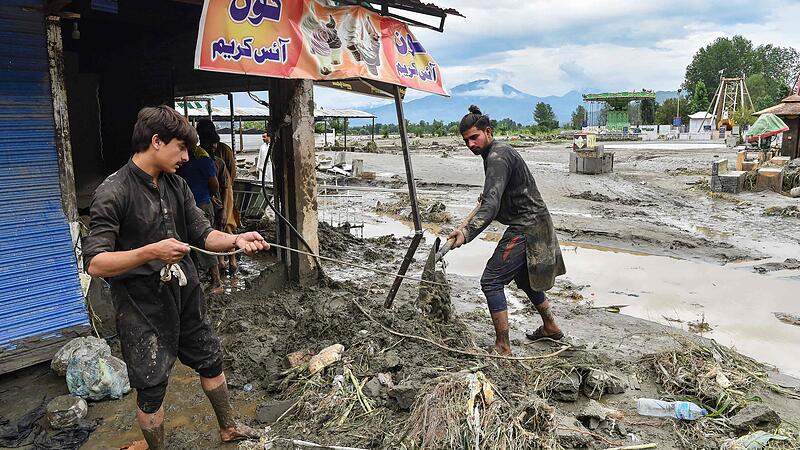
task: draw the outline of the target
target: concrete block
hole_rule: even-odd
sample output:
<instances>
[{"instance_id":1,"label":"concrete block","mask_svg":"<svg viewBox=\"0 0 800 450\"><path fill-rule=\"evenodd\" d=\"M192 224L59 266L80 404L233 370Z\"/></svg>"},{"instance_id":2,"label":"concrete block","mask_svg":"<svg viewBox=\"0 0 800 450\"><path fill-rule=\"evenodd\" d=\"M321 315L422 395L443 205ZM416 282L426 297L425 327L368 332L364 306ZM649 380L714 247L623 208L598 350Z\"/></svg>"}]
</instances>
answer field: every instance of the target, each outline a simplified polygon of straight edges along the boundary
<instances>
[{"instance_id":1,"label":"concrete block","mask_svg":"<svg viewBox=\"0 0 800 450\"><path fill-rule=\"evenodd\" d=\"M743 164L745 161L747 152L743 150L737 152L736 164L735 169L736 171L740 171L744 170L743 168Z\"/></svg>"},{"instance_id":2,"label":"concrete block","mask_svg":"<svg viewBox=\"0 0 800 450\"><path fill-rule=\"evenodd\" d=\"M780 166L784 166L788 164L791 158L787 156L776 156L772 158L771 157L770 163L774 165Z\"/></svg>"},{"instance_id":3,"label":"concrete block","mask_svg":"<svg viewBox=\"0 0 800 450\"><path fill-rule=\"evenodd\" d=\"M783 168L758 168L758 175L755 188L756 191L760 191L771 190L775 192L780 193L782 189L784 170Z\"/></svg>"},{"instance_id":4,"label":"concrete block","mask_svg":"<svg viewBox=\"0 0 800 450\"><path fill-rule=\"evenodd\" d=\"M757 161L744 161L742 164L742 170L745 171L753 171L758 169L760 165Z\"/></svg>"},{"instance_id":5,"label":"concrete block","mask_svg":"<svg viewBox=\"0 0 800 450\"><path fill-rule=\"evenodd\" d=\"M712 162L712 176L717 175L728 172L728 163L727 159L721 159L716 161Z\"/></svg>"},{"instance_id":6,"label":"concrete block","mask_svg":"<svg viewBox=\"0 0 800 450\"><path fill-rule=\"evenodd\" d=\"M744 187L744 183L746 172L742 171L732 171L711 177L711 190L714 192L723 192L736 194L742 191Z\"/></svg>"}]
</instances>

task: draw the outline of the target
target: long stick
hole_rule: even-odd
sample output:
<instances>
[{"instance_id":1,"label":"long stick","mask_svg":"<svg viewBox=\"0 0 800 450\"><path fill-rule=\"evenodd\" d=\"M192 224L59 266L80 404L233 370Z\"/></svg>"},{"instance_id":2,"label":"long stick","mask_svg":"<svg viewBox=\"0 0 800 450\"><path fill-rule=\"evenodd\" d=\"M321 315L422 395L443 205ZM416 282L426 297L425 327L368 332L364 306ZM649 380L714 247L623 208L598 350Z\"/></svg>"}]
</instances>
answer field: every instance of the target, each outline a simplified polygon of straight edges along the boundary
<instances>
[{"instance_id":1,"label":"long stick","mask_svg":"<svg viewBox=\"0 0 800 450\"><path fill-rule=\"evenodd\" d=\"M475 357L491 358L518 361L523 361L543 359L553 357L571 348L569 345L564 345L558 350L554 352L542 355L530 356L508 356L496 354L486 354L451 348L430 339L420 336L402 333L393 330L387 327L369 314L355 298L351 300L367 318L381 327L385 331L396 336L419 340L430 344L449 352L462 354Z\"/></svg>"},{"instance_id":2,"label":"long stick","mask_svg":"<svg viewBox=\"0 0 800 450\"><path fill-rule=\"evenodd\" d=\"M324 260L354 267L377 273L406 279L422 283L434 285L445 286L445 284L433 281L426 280L419 278L403 275L350 262L314 254L278 244L267 242L269 246L305 255ZM190 249L194 250L198 252L214 256L228 256L237 254L243 252L243 249L239 249L229 252L215 252L188 245Z\"/></svg>"}]
</instances>

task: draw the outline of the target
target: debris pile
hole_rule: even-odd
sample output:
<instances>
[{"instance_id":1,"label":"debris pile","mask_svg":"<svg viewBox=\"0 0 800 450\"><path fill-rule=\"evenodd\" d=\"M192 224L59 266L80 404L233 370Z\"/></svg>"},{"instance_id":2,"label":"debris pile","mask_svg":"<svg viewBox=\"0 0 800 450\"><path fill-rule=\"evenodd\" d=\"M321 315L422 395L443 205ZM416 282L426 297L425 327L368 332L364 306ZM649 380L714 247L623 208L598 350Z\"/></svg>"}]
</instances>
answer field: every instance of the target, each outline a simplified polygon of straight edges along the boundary
<instances>
[{"instance_id":1,"label":"debris pile","mask_svg":"<svg viewBox=\"0 0 800 450\"><path fill-rule=\"evenodd\" d=\"M423 222L442 224L443 223L450 223L452 220L452 215L447 211L443 202L422 197L418 198L418 206L420 213L420 217ZM396 194L394 201L378 202L375 207L375 212L386 214L400 218L404 220L412 220L412 214L411 203L408 194Z\"/></svg>"}]
</instances>

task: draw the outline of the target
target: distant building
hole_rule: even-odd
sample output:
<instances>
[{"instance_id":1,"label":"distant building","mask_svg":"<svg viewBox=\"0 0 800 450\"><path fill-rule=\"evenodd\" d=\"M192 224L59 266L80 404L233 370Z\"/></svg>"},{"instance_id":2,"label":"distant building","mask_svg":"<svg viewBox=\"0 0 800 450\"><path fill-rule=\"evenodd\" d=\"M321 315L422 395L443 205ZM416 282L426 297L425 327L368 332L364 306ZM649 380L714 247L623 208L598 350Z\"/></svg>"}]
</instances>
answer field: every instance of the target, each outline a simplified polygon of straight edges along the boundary
<instances>
[{"instance_id":1,"label":"distant building","mask_svg":"<svg viewBox=\"0 0 800 450\"><path fill-rule=\"evenodd\" d=\"M715 127L715 118L713 114L708 113L704 111L700 111L693 114L689 115L689 132L694 133L713 130Z\"/></svg>"}]
</instances>

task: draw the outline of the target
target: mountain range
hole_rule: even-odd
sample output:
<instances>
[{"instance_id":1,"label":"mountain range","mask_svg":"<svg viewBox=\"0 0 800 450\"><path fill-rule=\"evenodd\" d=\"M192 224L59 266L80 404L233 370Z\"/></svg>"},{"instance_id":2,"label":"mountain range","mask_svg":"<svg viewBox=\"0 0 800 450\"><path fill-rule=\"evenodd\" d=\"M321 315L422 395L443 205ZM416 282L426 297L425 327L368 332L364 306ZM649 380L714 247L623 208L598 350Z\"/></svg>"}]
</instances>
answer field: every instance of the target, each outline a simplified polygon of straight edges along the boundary
<instances>
[{"instance_id":1,"label":"mountain range","mask_svg":"<svg viewBox=\"0 0 800 450\"><path fill-rule=\"evenodd\" d=\"M494 119L508 118L526 125L532 124L534 107L539 101L549 104L560 122L568 122L577 106L583 104L582 93L574 90L559 96L550 96L540 97L526 93L506 83L499 83L486 79L479 79L453 87L450 92L450 97L431 95L404 102L404 111L407 119L412 122L440 120L446 123L460 120L472 104L478 105L482 111ZM397 123L396 112L394 103L362 109L376 115L376 123ZM668 98L676 97L677 93L673 91L656 91L657 102L661 103ZM603 92L596 89L588 89L583 92Z\"/></svg>"}]
</instances>

